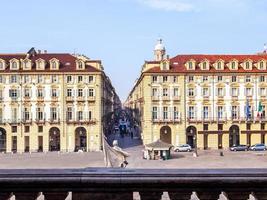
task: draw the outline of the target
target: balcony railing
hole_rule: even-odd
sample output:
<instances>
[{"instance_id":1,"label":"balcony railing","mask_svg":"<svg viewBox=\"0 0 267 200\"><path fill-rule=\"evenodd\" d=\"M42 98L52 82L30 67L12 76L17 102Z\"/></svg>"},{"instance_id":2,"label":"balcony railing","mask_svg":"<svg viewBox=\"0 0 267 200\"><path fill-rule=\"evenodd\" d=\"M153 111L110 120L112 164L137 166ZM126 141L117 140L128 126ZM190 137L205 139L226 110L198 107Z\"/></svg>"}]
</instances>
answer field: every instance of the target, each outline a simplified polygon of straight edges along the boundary
<instances>
[{"instance_id":1,"label":"balcony railing","mask_svg":"<svg viewBox=\"0 0 267 200\"><path fill-rule=\"evenodd\" d=\"M152 118L152 122L155 123L168 123L181 122L181 118L179 117L177 118L171 118L165 119L161 118L155 119Z\"/></svg>"},{"instance_id":2,"label":"balcony railing","mask_svg":"<svg viewBox=\"0 0 267 200\"><path fill-rule=\"evenodd\" d=\"M262 199L266 199L267 191L266 185L267 183L267 169L192 169L176 169L171 170L161 169L124 169L87 168L83 169L38 169L16 170L0 170L0 185L1 189L0 193L1 199L8 199L14 196L18 199L35 199L41 196L48 200L61 200L65 199L74 200L85 200L89 199L100 200L108 199L117 200L134 200L138 199L145 200L158 200L162 199L162 194L168 195L170 200L174 200L178 199L185 200L194 199L207 200L228 199L233 200Z\"/></svg>"}]
</instances>

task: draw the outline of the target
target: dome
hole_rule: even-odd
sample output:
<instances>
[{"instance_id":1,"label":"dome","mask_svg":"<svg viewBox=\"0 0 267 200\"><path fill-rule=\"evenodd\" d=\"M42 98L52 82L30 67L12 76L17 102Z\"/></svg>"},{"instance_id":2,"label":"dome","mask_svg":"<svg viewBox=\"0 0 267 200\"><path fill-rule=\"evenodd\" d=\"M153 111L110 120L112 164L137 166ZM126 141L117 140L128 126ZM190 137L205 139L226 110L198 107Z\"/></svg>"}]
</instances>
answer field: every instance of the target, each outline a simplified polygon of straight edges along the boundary
<instances>
[{"instance_id":1,"label":"dome","mask_svg":"<svg viewBox=\"0 0 267 200\"><path fill-rule=\"evenodd\" d=\"M165 50L165 47L162 42L162 39L158 39L158 41L156 45L154 50L156 51L157 50Z\"/></svg>"}]
</instances>

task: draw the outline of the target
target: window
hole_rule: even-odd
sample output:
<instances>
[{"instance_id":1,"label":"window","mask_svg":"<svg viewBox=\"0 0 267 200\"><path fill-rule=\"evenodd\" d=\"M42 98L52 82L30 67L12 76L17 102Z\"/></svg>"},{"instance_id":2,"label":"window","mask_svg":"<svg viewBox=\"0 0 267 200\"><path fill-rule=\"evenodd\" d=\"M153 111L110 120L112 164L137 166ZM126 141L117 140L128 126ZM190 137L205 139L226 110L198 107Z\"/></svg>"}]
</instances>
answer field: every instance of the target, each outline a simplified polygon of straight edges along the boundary
<instances>
[{"instance_id":1,"label":"window","mask_svg":"<svg viewBox=\"0 0 267 200\"><path fill-rule=\"evenodd\" d=\"M237 77L236 76L232 76L232 81L230 82L237 82Z\"/></svg>"},{"instance_id":2,"label":"window","mask_svg":"<svg viewBox=\"0 0 267 200\"><path fill-rule=\"evenodd\" d=\"M37 120L43 120L44 119L43 116L43 111L40 107L38 108L37 109Z\"/></svg>"},{"instance_id":3,"label":"window","mask_svg":"<svg viewBox=\"0 0 267 200\"><path fill-rule=\"evenodd\" d=\"M10 89L9 92L9 97L13 98L17 98L18 96L18 94L17 89Z\"/></svg>"},{"instance_id":4,"label":"window","mask_svg":"<svg viewBox=\"0 0 267 200\"><path fill-rule=\"evenodd\" d=\"M217 115L218 120L222 120L223 116L223 106L218 106Z\"/></svg>"},{"instance_id":5,"label":"window","mask_svg":"<svg viewBox=\"0 0 267 200\"><path fill-rule=\"evenodd\" d=\"M236 69L236 62L232 62L231 65L231 69L234 70Z\"/></svg>"},{"instance_id":6,"label":"window","mask_svg":"<svg viewBox=\"0 0 267 200\"><path fill-rule=\"evenodd\" d=\"M17 83L17 75L11 75L10 78L10 83Z\"/></svg>"},{"instance_id":7,"label":"window","mask_svg":"<svg viewBox=\"0 0 267 200\"><path fill-rule=\"evenodd\" d=\"M168 80L168 76L163 76L163 82L167 82Z\"/></svg>"},{"instance_id":8,"label":"window","mask_svg":"<svg viewBox=\"0 0 267 200\"><path fill-rule=\"evenodd\" d=\"M83 64L80 60L80 62L78 62L78 69L83 69Z\"/></svg>"},{"instance_id":9,"label":"window","mask_svg":"<svg viewBox=\"0 0 267 200\"><path fill-rule=\"evenodd\" d=\"M72 97L72 90L73 89L69 88L67 90L67 97Z\"/></svg>"},{"instance_id":10,"label":"window","mask_svg":"<svg viewBox=\"0 0 267 200\"><path fill-rule=\"evenodd\" d=\"M164 120L168 119L168 107L163 107L163 118Z\"/></svg>"},{"instance_id":11,"label":"window","mask_svg":"<svg viewBox=\"0 0 267 200\"><path fill-rule=\"evenodd\" d=\"M208 131L208 124L203 124L203 129L204 131Z\"/></svg>"},{"instance_id":12,"label":"window","mask_svg":"<svg viewBox=\"0 0 267 200\"><path fill-rule=\"evenodd\" d=\"M175 120L179 119L179 116L178 107L175 106L173 109L173 115Z\"/></svg>"},{"instance_id":13,"label":"window","mask_svg":"<svg viewBox=\"0 0 267 200\"><path fill-rule=\"evenodd\" d=\"M0 70L4 69L4 65L3 61L0 61Z\"/></svg>"},{"instance_id":14,"label":"window","mask_svg":"<svg viewBox=\"0 0 267 200\"><path fill-rule=\"evenodd\" d=\"M78 97L82 97L83 95L83 89L79 88L78 91Z\"/></svg>"},{"instance_id":15,"label":"window","mask_svg":"<svg viewBox=\"0 0 267 200\"><path fill-rule=\"evenodd\" d=\"M156 88L152 88L152 95L153 97L157 97L158 95L158 89Z\"/></svg>"},{"instance_id":16,"label":"window","mask_svg":"<svg viewBox=\"0 0 267 200\"><path fill-rule=\"evenodd\" d=\"M155 83L158 81L157 76L153 76L152 78L152 82Z\"/></svg>"},{"instance_id":17,"label":"window","mask_svg":"<svg viewBox=\"0 0 267 200\"><path fill-rule=\"evenodd\" d=\"M178 76L173 76L173 83L177 82L178 80Z\"/></svg>"},{"instance_id":18,"label":"window","mask_svg":"<svg viewBox=\"0 0 267 200\"><path fill-rule=\"evenodd\" d=\"M260 88L259 90L260 96L265 96L266 94L266 89L264 88Z\"/></svg>"},{"instance_id":19,"label":"window","mask_svg":"<svg viewBox=\"0 0 267 200\"><path fill-rule=\"evenodd\" d=\"M37 83L42 83L43 81L43 75L38 75L37 78Z\"/></svg>"},{"instance_id":20,"label":"window","mask_svg":"<svg viewBox=\"0 0 267 200\"><path fill-rule=\"evenodd\" d=\"M217 69L220 70L222 69L222 64L223 63L219 62L217 64Z\"/></svg>"},{"instance_id":21,"label":"window","mask_svg":"<svg viewBox=\"0 0 267 200\"><path fill-rule=\"evenodd\" d=\"M188 95L189 97L193 97L195 95L194 92L194 88L189 88L188 91Z\"/></svg>"},{"instance_id":22,"label":"window","mask_svg":"<svg viewBox=\"0 0 267 200\"><path fill-rule=\"evenodd\" d=\"M78 76L78 83L81 83L83 80L83 76Z\"/></svg>"},{"instance_id":23,"label":"window","mask_svg":"<svg viewBox=\"0 0 267 200\"><path fill-rule=\"evenodd\" d=\"M245 69L248 70L250 69L250 64L251 63L247 62L245 64Z\"/></svg>"},{"instance_id":24,"label":"window","mask_svg":"<svg viewBox=\"0 0 267 200\"><path fill-rule=\"evenodd\" d=\"M88 95L90 96L88 97L93 97L94 95L94 89L90 88L89 91Z\"/></svg>"},{"instance_id":25,"label":"window","mask_svg":"<svg viewBox=\"0 0 267 200\"><path fill-rule=\"evenodd\" d=\"M24 108L24 115L23 116L25 121L29 120L30 119L30 115L29 108Z\"/></svg>"},{"instance_id":26,"label":"window","mask_svg":"<svg viewBox=\"0 0 267 200\"><path fill-rule=\"evenodd\" d=\"M231 88L231 92L232 96L237 97L239 92L238 88Z\"/></svg>"},{"instance_id":27,"label":"window","mask_svg":"<svg viewBox=\"0 0 267 200\"><path fill-rule=\"evenodd\" d=\"M224 96L223 92L223 88L217 88L217 94L219 97L223 97Z\"/></svg>"},{"instance_id":28,"label":"window","mask_svg":"<svg viewBox=\"0 0 267 200\"><path fill-rule=\"evenodd\" d=\"M57 65L56 61L52 61L51 63L52 67L50 68L54 69L57 69Z\"/></svg>"},{"instance_id":29,"label":"window","mask_svg":"<svg viewBox=\"0 0 267 200\"><path fill-rule=\"evenodd\" d=\"M232 106L231 115L232 119L237 119L238 117L237 106Z\"/></svg>"},{"instance_id":30,"label":"window","mask_svg":"<svg viewBox=\"0 0 267 200\"><path fill-rule=\"evenodd\" d=\"M188 116L189 114L189 119L194 119L195 117L194 107L193 106L189 106L189 112Z\"/></svg>"},{"instance_id":31,"label":"window","mask_svg":"<svg viewBox=\"0 0 267 200\"><path fill-rule=\"evenodd\" d=\"M57 89L52 89L52 95L50 96L54 97L58 97L58 93Z\"/></svg>"},{"instance_id":32,"label":"window","mask_svg":"<svg viewBox=\"0 0 267 200\"><path fill-rule=\"evenodd\" d=\"M0 83L4 83L4 79L2 75L0 75Z\"/></svg>"},{"instance_id":33,"label":"window","mask_svg":"<svg viewBox=\"0 0 267 200\"><path fill-rule=\"evenodd\" d=\"M25 126L24 128L24 132L27 133L31 132L30 131L30 126Z\"/></svg>"},{"instance_id":34,"label":"window","mask_svg":"<svg viewBox=\"0 0 267 200\"><path fill-rule=\"evenodd\" d=\"M261 123L261 130L265 130L265 123Z\"/></svg>"},{"instance_id":35,"label":"window","mask_svg":"<svg viewBox=\"0 0 267 200\"><path fill-rule=\"evenodd\" d=\"M71 83L72 81L72 76L67 76L67 83Z\"/></svg>"},{"instance_id":36,"label":"window","mask_svg":"<svg viewBox=\"0 0 267 200\"><path fill-rule=\"evenodd\" d=\"M23 63L25 69L30 69L30 62L27 60L26 59Z\"/></svg>"},{"instance_id":37,"label":"window","mask_svg":"<svg viewBox=\"0 0 267 200\"><path fill-rule=\"evenodd\" d=\"M67 120L70 120L68 121L72 120L73 110L72 112L72 107L68 107L67 110Z\"/></svg>"},{"instance_id":38,"label":"window","mask_svg":"<svg viewBox=\"0 0 267 200\"><path fill-rule=\"evenodd\" d=\"M223 124L218 124L218 131L222 131L223 129Z\"/></svg>"},{"instance_id":39,"label":"window","mask_svg":"<svg viewBox=\"0 0 267 200\"><path fill-rule=\"evenodd\" d=\"M247 123L246 126L246 130L251 130L251 123Z\"/></svg>"},{"instance_id":40,"label":"window","mask_svg":"<svg viewBox=\"0 0 267 200\"><path fill-rule=\"evenodd\" d=\"M12 108L11 111L11 117L12 121L15 121L16 123L17 119L17 108Z\"/></svg>"},{"instance_id":41,"label":"window","mask_svg":"<svg viewBox=\"0 0 267 200\"><path fill-rule=\"evenodd\" d=\"M202 94L204 97L208 97L209 95L209 89L207 88L203 88L202 90Z\"/></svg>"},{"instance_id":42,"label":"window","mask_svg":"<svg viewBox=\"0 0 267 200\"><path fill-rule=\"evenodd\" d=\"M158 118L157 114L158 110L158 108L154 106L153 105L152 112L152 119L154 120Z\"/></svg>"},{"instance_id":43,"label":"window","mask_svg":"<svg viewBox=\"0 0 267 200\"><path fill-rule=\"evenodd\" d=\"M218 76L217 79L218 82L220 82L224 79L223 78L222 76Z\"/></svg>"},{"instance_id":44,"label":"window","mask_svg":"<svg viewBox=\"0 0 267 200\"><path fill-rule=\"evenodd\" d=\"M50 108L51 110L50 111L51 119L52 121L57 120L57 108L55 107Z\"/></svg>"},{"instance_id":45,"label":"window","mask_svg":"<svg viewBox=\"0 0 267 200\"><path fill-rule=\"evenodd\" d=\"M265 76L260 76L259 79L260 82L265 82Z\"/></svg>"},{"instance_id":46,"label":"window","mask_svg":"<svg viewBox=\"0 0 267 200\"><path fill-rule=\"evenodd\" d=\"M163 96L166 97L168 96L168 89L167 88L163 88Z\"/></svg>"},{"instance_id":47,"label":"window","mask_svg":"<svg viewBox=\"0 0 267 200\"><path fill-rule=\"evenodd\" d=\"M92 120L92 111L89 111L88 114L88 119L91 120Z\"/></svg>"},{"instance_id":48,"label":"window","mask_svg":"<svg viewBox=\"0 0 267 200\"><path fill-rule=\"evenodd\" d=\"M89 76L88 79L88 80L89 83L93 83L94 81L94 77L93 76Z\"/></svg>"},{"instance_id":49,"label":"window","mask_svg":"<svg viewBox=\"0 0 267 200\"><path fill-rule=\"evenodd\" d=\"M24 97L30 97L30 89L26 88L25 90L24 88Z\"/></svg>"},{"instance_id":50,"label":"window","mask_svg":"<svg viewBox=\"0 0 267 200\"><path fill-rule=\"evenodd\" d=\"M202 78L203 82L208 81L208 76L203 76Z\"/></svg>"},{"instance_id":51,"label":"window","mask_svg":"<svg viewBox=\"0 0 267 200\"><path fill-rule=\"evenodd\" d=\"M18 67L17 62L12 62L11 67L13 69L17 69Z\"/></svg>"},{"instance_id":52,"label":"window","mask_svg":"<svg viewBox=\"0 0 267 200\"><path fill-rule=\"evenodd\" d=\"M52 75L51 78L51 82L53 83L57 83L58 78L57 75Z\"/></svg>"},{"instance_id":53,"label":"window","mask_svg":"<svg viewBox=\"0 0 267 200\"><path fill-rule=\"evenodd\" d=\"M264 68L264 62L262 60L260 63L260 70L263 70Z\"/></svg>"},{"instance_id":54,"label":"window","mask_svg":"<svg viewBox=\"0 0 267 200\"><path fill-rule=\"evenodd\" d=\"M173 95L174 97L178 97L179 95L179 88L174 88L173 91Z\"/></svg>"},{"instance_id":55,"label":"window","mask_svg":"<svg viewBox=\"0 0 267 200\"><path fill-rule=\"evenodd\" d=\"M251 76L246 76L245 78L245 82L250 82L251 80Z\"/></svg>"},{"instance_id":56,"label":"window","mask_svg":"<svg viewBox=\"0 0 267 200\"><path fill-rule=\"evenodd\" d=\"M193 62L189 62L189 64L188 65L190 70L193 69Z\"/></svg>"},{"instance_id":57,"label":"window","mask_svg":"<svg viewBox=\"0 0 267 200\"><path fill-rule=\"evenodd\" d=\"M37 89L37 97L39 98L43 98L44 96L44 90L42 89Z\"/></svg>"},{"instance_id":58,"label":"window","mask_svg":"<svg viewBox=\"0 0 267 200\"><path fill-rule=\"evenodd\" d=\"M83 111L78 111L78 116L77 117L79 121L82 120L83 120Z\"/></svg>"},{"instance_id":59,"label":"window","mask_svg":"<svg viewBox=\"0 0 267 200\"><path fill-rule=\"evenodd\" d=\"M253 94L252 90L253 92L252 88L245 88L245 95L248 96L252 96Z\"/></svg>"},{"instance_id":60,"label":"window","mask_svg":"<svg viewBox=\"0 0 267 200\"><path fill-rule=\"evenodd\" d=\"M194 76L189 76L188 78L189 82L193 82L194 80Z\"/></svg>"},{"instance_id":61,"label":"window","mask_svg":"<svg viewBox=\"0 0 267 200\"><path fill-rule=\"evenodd\" d=\"M204 120L208 119L209 112L208 111L208 106L204 106L203 109L203 118Z\"/></svg>"},{"instance_id":62,"label":"window","mask_svg":"<svg viewBox=\"0 0 267 200\"><path fill-rule=\"evenodd\" d=\"M41 133L43 132L43 126L38 126L38 132Z\"/></svg>"},{"instance_id":63,"label":"window","mask_svg":"<svg viewBox=\"0 0 267 200\"><path fill-rule=\"evenodd\" d=\"M11 129L12 133L16 133L17 131L17 126L13 126L11 127L12 131Z\"/></svg>"},{"instance_id":64,"label":"window","mask_svg":"<svg viewBox=\"0 0 267 200\"><path fill-rule=\"evenodd\" d=\"M0 93L0 100L3 100L3 90L1 88Z\"/></svg>"},{"instance_id":65,"label":"window","mask_svg":"<svg viewBox=\"0 0 267 200\"><path fill-rule=\"evenodd\" d=\"M203 70L207 70L207 62L204 62L203 65Z\"/></svg>"}]
</instances>

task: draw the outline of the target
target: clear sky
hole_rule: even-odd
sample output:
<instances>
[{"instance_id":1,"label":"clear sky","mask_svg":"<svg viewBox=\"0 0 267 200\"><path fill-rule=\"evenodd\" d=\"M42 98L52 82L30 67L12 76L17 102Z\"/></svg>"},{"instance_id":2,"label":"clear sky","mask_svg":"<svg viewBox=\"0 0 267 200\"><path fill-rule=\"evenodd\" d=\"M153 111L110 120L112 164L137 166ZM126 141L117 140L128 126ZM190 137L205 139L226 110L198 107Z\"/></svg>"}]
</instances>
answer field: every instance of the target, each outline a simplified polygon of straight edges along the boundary
<instances>
[{"instance_id":1,"label":"clear sky","mask_svg":"<svg viewBox=\"0 0 267 200\"><path fill-rule=\"evenodd\" d=\"M263 44L267 42L267 0L23 0L2 0L1 4L0 19L0 53L6 53L25 52L32 47L50 52L57 52L82 53L93 59L102 59L105 69L122 100L125 100L136 79L140 74L141 66L145 60L153 60L153 48L159 36L163 38L168 53L171 57L180 54L203 53L237 54L242 53L254 53L263 50Z\"/></svg>"}]
</instances>

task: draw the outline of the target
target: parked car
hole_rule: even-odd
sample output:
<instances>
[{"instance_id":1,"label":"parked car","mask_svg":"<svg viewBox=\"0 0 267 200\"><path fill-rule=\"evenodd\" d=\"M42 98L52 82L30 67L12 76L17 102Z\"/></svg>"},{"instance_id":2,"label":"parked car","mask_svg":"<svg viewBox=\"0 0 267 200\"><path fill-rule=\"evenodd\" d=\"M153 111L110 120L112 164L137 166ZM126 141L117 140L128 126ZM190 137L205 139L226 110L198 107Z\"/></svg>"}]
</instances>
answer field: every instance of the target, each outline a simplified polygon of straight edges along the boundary
<instances>
[{"instance_id":1,"label":"parked car","mask_svg":"<svg viewBox=\"0 0 267 200\"><path fill-rule=\"evenodd\" d=\"M267 146L266 148L265 144L254 144L256 145L252 145L249 149L249 150L256 151L263 151L267 150Z\"/></svg>"},{"instance_id":2,"label":"parked car","mask_svg":"<svg viewBox=\"0 0 267 200\"><path fill-rule=\"evenodd\" d=\"M190 145L186 144L183 145L177 146L174 148L175 153L176 152L187 152L185 151L189 152L193 150L192 149Z\"/></svg>"},{"instance_id":3,"label":"parked car","mask_svg":"<svg viewBox=\"0 0 267 200\"><path fill-rule=\"evenodd\" d=\"M248 150L248 146L246 145L237 145L229 148L231 149L229 150L234 151L247 151Z\"/></svg>"}]
</instances>

